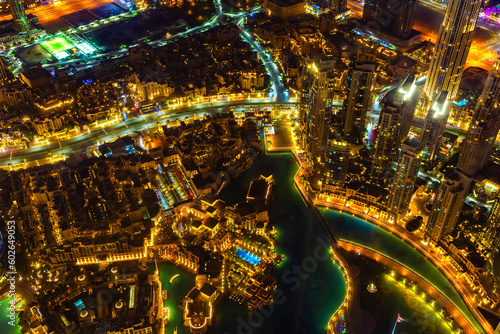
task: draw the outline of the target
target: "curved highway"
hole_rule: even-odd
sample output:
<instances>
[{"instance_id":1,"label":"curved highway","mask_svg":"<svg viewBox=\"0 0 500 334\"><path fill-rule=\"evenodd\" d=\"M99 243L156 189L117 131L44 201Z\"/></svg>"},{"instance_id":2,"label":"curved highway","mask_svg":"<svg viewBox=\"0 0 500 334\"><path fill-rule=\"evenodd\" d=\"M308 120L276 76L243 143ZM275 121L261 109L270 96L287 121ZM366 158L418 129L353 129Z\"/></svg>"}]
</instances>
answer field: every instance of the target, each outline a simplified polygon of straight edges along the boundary
<instances>
[{"instance_id":1,"label":"curved highway","mask_svg":"<svg viewBox=\"0 0 500 334\"><path fill-rule=\"evenodd\" d=\"M14 165L28 161L42 160L48 158L50 154L55 155L67 155L79 150L84 150L89 146L97 144L97 142L104 142L109 141L117 137L126 135L136 131L141 131L158 124L165 124L167 121L174 122L178 120L183 120L187 117L192 117L196 112L196 116L202 116L207 113L211 114L218 113L228 110L229 107L234 107L238 106L244 110L249 110L254 106L259 105L268 107L286 105L294 106L296 102L273 102L269 99L256 99L252 100L210 103L181 108L176 110L164 110L161 115L156 115L156 113L130 118L124 121L116 123L108 127L100 129L96 129L87 133L83 133L76 137L66 140L52 142L47 145L42 145L22 150L10 150L0 153L0 166Z\"/></svg>"},{"instance_id":2,"label":"curved highway","mask_svg":"<svg viewBox=\"0 0 500 334\"><path fill-rule=\"evenodd\" d=\"M282 81L280 72L271 55L264 50L260 44L255 41L252 37L250 33L240 26L240 34L246 42L250 44L259 54L271 78L272 82L272 93L273 101L280 102L288 101L287 92Z\"/></svg>"}]
</instances>

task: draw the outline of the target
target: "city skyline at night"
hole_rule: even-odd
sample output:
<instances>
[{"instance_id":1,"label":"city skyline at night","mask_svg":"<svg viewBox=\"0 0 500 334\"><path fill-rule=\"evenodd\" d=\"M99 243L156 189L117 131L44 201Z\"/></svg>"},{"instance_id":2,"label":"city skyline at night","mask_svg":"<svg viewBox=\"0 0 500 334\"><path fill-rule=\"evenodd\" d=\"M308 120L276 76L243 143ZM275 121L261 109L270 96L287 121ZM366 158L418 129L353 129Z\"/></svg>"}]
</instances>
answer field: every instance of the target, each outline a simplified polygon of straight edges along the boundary
<instances>
[{"instance_id":1,"label":"city skyline at night","mask_svg":"<svg viewBox=\"0 0 500 334\"><path fill-rule=\"evenodd\" d=\"M0 283L0 334L100 333L117 334L287 333L351 334L362 333L497 333L500 329L500 118L500 29L497 4L474 0L418 1L268 0L264 1L192 0L60 0L56 1L10 0L0 3Z\"/></svg>"}]
</instances>

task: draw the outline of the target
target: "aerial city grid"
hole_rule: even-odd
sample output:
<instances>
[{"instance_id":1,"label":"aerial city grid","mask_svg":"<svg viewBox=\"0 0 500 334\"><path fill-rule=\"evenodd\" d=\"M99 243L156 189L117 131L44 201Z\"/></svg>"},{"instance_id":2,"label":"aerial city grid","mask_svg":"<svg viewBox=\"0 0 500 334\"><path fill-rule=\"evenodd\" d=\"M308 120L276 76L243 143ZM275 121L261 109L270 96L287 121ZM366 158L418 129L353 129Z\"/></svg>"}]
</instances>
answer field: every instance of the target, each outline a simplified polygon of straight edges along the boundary
<instances>
[{"instance_id":1,"label":"aerial city grid","mask_svg":"<svg viewBox=\"0 0 500 334\"><path fill-rule=\"evenodd\" d=\"M306 0L1 0L0 17L0 334L67 334L232 333L368 333L500 333L500 149L497 144L500 127L500 0Z\"/></svg>"}]
</instances>

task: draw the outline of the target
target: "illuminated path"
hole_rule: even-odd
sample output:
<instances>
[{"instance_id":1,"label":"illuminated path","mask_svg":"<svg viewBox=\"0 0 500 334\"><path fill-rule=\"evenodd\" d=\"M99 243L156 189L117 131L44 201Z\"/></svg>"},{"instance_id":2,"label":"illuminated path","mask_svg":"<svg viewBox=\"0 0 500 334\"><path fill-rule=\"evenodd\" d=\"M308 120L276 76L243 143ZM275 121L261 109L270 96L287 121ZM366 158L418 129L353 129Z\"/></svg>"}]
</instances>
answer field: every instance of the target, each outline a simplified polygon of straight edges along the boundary
<instances>
[{"instance_id":1,"label":"illuminated path","mask_svg":"<svg viewBox=\"0 0 500 334\"><path fill-rule=\"evenodd\" d=\"M465 333L475 334L479 333L478 328L471 326L472 320L466 316L464 316L457 305L442 291L431 282L411 268L407 266L403 263L377 250L359 243L343 239L339 239L339 246L349 251L355 251L359 254L374 260L390 268L395 269L398 273L414 282L417 282L419 287L421 288L435 300L446 309L446 310L456 321L461 328L464 329Z\"/></svg>"},{"instance_id":2,"label":"illuminated path","mask_svg":"<svg viewBox=\"0 0 500 334\"><path fill-rule=\"evenodd\" d=\"M469 293L460 283L452 272L418 243L412 242L392 226L378 222L373 217L342 207L341 210L353 213L341 213L337 211L327 210L321 210L337 237L366 245L409 265L422 276L427 277L433 284L443 291L447 292L448 296L460 309L462 314L473 321L473 325L477 333L491 332L492 328L476 308ZM316 205L340 208L331 203L316 201ZM432 259L433 263L427 259Z\"/></svg>"},{"instance_id":3,"label":"illuminated path","mask_svg":"<svg viewBox=\"0 0 500 334\"><path fill-rule=\"evenodd\" d=\"M419 274L432 280L434 285L448 292L449 296L460 309L467 319L471 319L476 333L492 332L491 326L475 307L470 294L457 280L454 273L428 252L416 241L414 243L410 241L410 245L405 243L405 235L392 226L385 224L363 213L323 200L313 199L314 205L339 209L351 212L361 218L354 218L328 210L322 211L336 237L346 239L378 249L384 252L400 252L394 255L400 258L402 263L408 261ZM300 181L303 168L301 168L295 177L295 184L305 199L309 195ZM422 255L433 260L433 264L427 261ZM356 315L350 315L347 321L357 321L351 317ZM379 225L373 225L368 222L373 222ZM398 237L389 235L395 233Z\"/></svg>"},{"instance_id":4,"label":"illuminated path","mask_svg":"<svg viewBox=\"0 0 500 334\"><path fill-rule=\"evenodd\" d=\"M287 97L285 94L285 88L282 82L279 70L270 54L266 53L261 46L261 45L254 40L249 33L240 26L240 34L246 42L255 48L261 57L264 64L273 82L273 101L286 101Z\"/></svg>"}]
</instances>

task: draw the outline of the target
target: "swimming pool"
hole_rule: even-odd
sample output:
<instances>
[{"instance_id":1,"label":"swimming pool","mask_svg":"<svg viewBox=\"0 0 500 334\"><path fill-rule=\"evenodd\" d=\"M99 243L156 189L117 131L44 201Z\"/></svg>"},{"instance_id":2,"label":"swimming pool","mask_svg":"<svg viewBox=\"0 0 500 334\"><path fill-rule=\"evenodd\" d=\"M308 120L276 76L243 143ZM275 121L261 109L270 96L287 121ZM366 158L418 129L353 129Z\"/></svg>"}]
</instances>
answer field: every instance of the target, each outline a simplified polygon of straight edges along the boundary
<instances>
[{"instance_id":1,"label":"swimming pool","mask_svg":"<svg viewBox=\"0 0 500 334\"><path fill-rule=\"evenodd\" d=\"M252 264L253 265L257 265L260 261L260 257L257 256L238 247L236 251L236 255L242 259Z\"/></svg>"}]
</instances>

